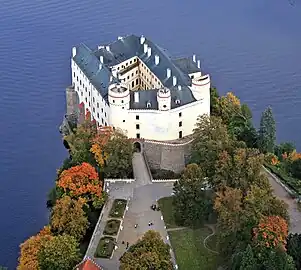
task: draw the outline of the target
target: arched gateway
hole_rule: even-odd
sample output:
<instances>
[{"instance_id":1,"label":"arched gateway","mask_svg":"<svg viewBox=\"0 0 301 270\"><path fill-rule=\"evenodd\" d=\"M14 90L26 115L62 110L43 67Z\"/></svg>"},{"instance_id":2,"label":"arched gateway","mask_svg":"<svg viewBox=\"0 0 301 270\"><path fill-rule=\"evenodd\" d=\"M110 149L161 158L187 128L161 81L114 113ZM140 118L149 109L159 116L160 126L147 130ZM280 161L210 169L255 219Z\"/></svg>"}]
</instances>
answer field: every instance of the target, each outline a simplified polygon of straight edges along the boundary
<instances>
[{"instance_id":1,"label":"arched gateway","mask_svg":"<svg viewBox=\"0 0 301 270\"><path fill-rule=\"evenodd\" d=\"M140 153L142 149L141 148L141 143L137 141L135 142L134 143L134 151Z\"/></svg>"}]
</instances>

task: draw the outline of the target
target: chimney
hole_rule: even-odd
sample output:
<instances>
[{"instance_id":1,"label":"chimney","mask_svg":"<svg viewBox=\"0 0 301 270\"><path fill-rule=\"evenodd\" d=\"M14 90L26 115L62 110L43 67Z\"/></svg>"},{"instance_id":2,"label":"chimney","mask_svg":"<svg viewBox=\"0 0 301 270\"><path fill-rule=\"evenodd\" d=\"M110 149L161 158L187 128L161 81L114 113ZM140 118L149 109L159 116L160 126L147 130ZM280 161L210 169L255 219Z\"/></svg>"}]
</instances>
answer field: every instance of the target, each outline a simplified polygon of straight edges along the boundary
<instances>
[{"instance_id":1,"label":"chimney","mask_svg":"<svg viewBox=\"0 0 301 270\"><path fill-rule=\"evenodd\" d=\"M75 57L76 53L76 47L73 47L72 50L72 57Z\"/></svg>"},{"instance_id":2,"label":"chimney","mask_svg":"<svg viewBox=\"0 0 301 270\"><path fill-rule=\"evenodd\" d=\"M144 44L144 53L147 53L148 49L148 45L146 44Z\"/></svg>"},{"instance_id":3,"label":"chimney","mask_svg":"<svg viewBox=\"0 0 301 270\"><path fill-rule=\"evenodd\" d=\"M200 70L201 66L201 63L199 59L197 62L197 66Z\"/></svg>"},{"instance_id":4,"label":"chimney","mask_svg":"<svg viewBox=\"0 0 301 270\"><path fill-rule=\"evenodd\" d=\"M171 70L172 69L168 68L167 69L166 75L167 79L171 77Z\"/></svg>"},{"instance_id":5,"label":"chimney","mask_svg":"<svg viewBox=\"0 0 301 270\"><path fill-rule=\"evenodd\" d=\"M110 46L106 46L106 49L109 53L110 51Z\"/></svg>"},{"instance_id":6,"label":"chimney","mask_svg":"<svg viewBox=\"0 0 301 270\"><path fill-rule=\"evenodd\" d=\"M98 50L105 48L103 47L105 46L99 45L98 46Z\"/></svg>"},{"instance_id":7,"label":"chimney","mask_svg":"<svg viewBox=\"0 0 301 270\"><path fill-rule=\"evenodd\" d=\"M173 86L176 86L177 82L177 77L175 76L173 76Z\"/></svg>"},{"instance_id":8,"label":"chimney","mask_svg":"<svg viewBox=\"0 0 301 270\"><path fill-rule=\"evenodd\" d=\"M102 56L100 56L100 61L103 65L104 61L104 57Z\"/></svg>"},{"instance_id":9,"label":"chimney","mask_svg":"<svg viewBox=\"0 0 301 270\"><path fill-rule=\"evenodd\" d=\"M151 55L151 48L148 48L148 49L147 53L149 58Z\"/></svg>"},{"instance_id":10,"label":"chimney","mask_svg":"<svg viewBox=\"0 0 301 270\"><path fill-rule=\"evenodd\" d=\"M181 85L178 85L178 90L181 91L182 89Z\"/></svg>"},{"instance_id":11,"label":"chimney","mask_svg":"<svg viewBox=\"0 0 301 270\"><path fill-rule=\"evenodd\" d=\"M117 70L115 69L111 71L113 72L112 73L113 77L117 78Z\"/></svg>"},{"instance_id":12,"label":"chimney","mask_svg":"<svg viewBox=\"0 0 301 270\"><path fill-rule=\"evenodd\" d=\"M102 68L102 63L99 63L99 70L103 69Z\"/></svg>"},{"instance_id":13,"label":"chimney","mask_svg":"<svg viewBox=\"0 0 301 270\"><path fill-rule=\"evenodd\" d=\"M139 92L134 92L134 102L137 103L139 102Z\"/></svg>"},{"instance_id":14,"label":"chimney","mask_svg":"<svg viewBox=\"0 0 301 270\"><path fill-rule=\"evenodd\" d=\"M155 65L158 65L160 61L160 57L157 55L155 55Z\"/></svg>"},{"instance_id":15,"label":"chimney","mask_svg":"<svg viewBox=\"0 0 301 270\"><path fill-rule=\"evenodd\" d=\"M122 36L118 36L118 40L122 40L124 38Z\"/></svg>"},{"instance_id":16,"label":"chimney","mask_svg":"<svg viewBox=\"0 0 301 270\"><path fill-rule=\"evenodd\" d=\"M142 34L140 38L140 43L141 45L144 44L145 40L145 38Z\"/></svg>"},{"instance_id":17,"label":"chimney","mask_svg":"<svg viewBox=\"0 0 301 270\"><path fill-rule=\"evenodd\" d=\"M196 62L196 55L194 53L193 58L193 62Z\"/></svg>"}]
</instances>

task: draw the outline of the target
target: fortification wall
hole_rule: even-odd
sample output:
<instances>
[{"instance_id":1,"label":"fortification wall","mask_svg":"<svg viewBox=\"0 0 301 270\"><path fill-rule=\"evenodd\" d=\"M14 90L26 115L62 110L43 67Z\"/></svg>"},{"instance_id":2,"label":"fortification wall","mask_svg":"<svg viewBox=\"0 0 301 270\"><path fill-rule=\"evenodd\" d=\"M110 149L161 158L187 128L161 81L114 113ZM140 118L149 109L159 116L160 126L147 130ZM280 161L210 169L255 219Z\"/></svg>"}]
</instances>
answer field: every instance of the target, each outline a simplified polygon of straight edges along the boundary
<instances>
[{"instance_id":1,"label":"fortification wall","mask_svg":"<svg viewBox=\"0 0 301 270\"><path fill-rule=\"evenodd\" d=\"M181 172L185 167L190 157L191 141L181 144L172 144L168 143L148 141L146 139L143 143L143 150L146 156L148 162L151 168L156 169L162 169L169 170L173 171L177 173Z\"/></svg>"}]
</instances>

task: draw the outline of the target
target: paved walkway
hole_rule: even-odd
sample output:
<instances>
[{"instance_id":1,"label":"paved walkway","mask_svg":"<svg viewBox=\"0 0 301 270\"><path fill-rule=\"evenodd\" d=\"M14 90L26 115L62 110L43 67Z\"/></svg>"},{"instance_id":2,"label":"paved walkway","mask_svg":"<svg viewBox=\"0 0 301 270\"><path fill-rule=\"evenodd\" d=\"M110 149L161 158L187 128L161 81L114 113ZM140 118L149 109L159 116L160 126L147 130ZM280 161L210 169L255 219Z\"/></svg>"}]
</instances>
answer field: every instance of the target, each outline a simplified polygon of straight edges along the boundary
<instances>
[{"instance_id":1,"label":"paved walkway","mask_svg":"<svg viewBox=\"0 0 301 270\"><path fill-rule=\"evenodd\" d=\"M123 228L118 237L117 242L118 247L111 260L107 259L95 258L96 262L104 268L104 270L115 270L119 269L119 259L126 250L126 245L121 243L122 241L127 242L131 245L135 243L138 239L142 237L145 232L151 229L159 232L166 243L170 244L164 222L161 218L162 214L161 211L154 211L149 207L162 197L170 196L173 190L173 183L152 183L143 157L141 153L134 153L133 162L133 170L136 181L131 183L118 182L107 184L106 189L108 189L109 197L109 204L112 205L112 203L115 198L123 198L129 200L128 209L126 213L122 224ZM111 206L108 206L108 210L105 211L98 227L97 231L97 235L89 253L93 256L105 225L107 216ZM172 251L172 260L175 265L175 258ZM147 225L150 221L154 224L151 226ZM134 228L135 224L139 224L137 228Z\"/></svg>"},{"instance_id":2,"label":"paved walkway","mask_svg":"<svg viewBox=\"0 0 301 270\"><path fill-rule=\"evenodd\" d=\"M296 201L291 197L285 189L281 186L280 181L275 175L271 173L267 170L265 170L267 176L276 196L283 201L288 204L288 210L290 217L290 232L293 233L300 233L301 231L301 213L299 209L298 210L298 205Z\"/></svg>"}]
</instances>

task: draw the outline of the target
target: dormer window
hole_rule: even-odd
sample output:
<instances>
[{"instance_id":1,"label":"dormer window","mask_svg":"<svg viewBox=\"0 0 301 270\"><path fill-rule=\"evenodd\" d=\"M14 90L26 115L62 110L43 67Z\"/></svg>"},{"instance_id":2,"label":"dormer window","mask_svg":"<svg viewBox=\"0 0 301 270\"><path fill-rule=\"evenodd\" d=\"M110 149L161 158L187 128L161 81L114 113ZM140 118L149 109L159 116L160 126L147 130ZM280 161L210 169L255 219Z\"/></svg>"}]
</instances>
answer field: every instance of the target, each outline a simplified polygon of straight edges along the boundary
<instances>
[{"instance_id":1,"label":"dormer window","mask_svg":"<svg viewBox=\"0 0 301 270\"><path fill-rule=\"evenodd\" d=\"M176 98L175 103L179 105L180 104L180 100L178 98L177 100Z\"/></svg>"},{"instance_id":2,"label":"dormer window","mask_svg":"<svg viewBox=\"0 0 301 270\"><path fill-rule=\"evenodd\" d=\"M150 108L151 107L151 103L149 102L147 102L147 108Z\"/></svg>"}]
</instances>

